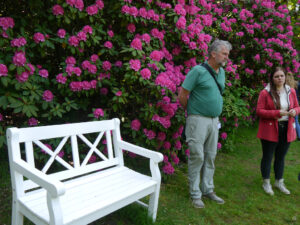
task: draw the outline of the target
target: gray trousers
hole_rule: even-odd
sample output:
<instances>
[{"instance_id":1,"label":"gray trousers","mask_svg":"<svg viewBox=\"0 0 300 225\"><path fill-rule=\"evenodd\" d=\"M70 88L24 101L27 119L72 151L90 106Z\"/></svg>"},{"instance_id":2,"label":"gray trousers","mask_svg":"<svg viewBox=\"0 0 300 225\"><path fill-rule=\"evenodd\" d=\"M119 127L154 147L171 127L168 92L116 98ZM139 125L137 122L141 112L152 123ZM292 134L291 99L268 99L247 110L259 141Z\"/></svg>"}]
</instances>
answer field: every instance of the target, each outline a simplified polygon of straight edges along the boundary
<instances>
[{"instance_id":1,"label":"gray trousers","mask_svg":"<svg viewBox=\"0 0 300 225\"><path fill-rule=\"evenodd\" d=\"M191 198L196 199L201 198L203 194L208 194L212 192L214 188L213 177L215 169L214 161L216 156L217 151L218 133L218 124L219 120L218 117L213 118L200 116L201 115L188 115L186 122L186 140L188 144L190 151L190 156L188 160L188 168L189 186Z\"/></svg>"}]
</instances>

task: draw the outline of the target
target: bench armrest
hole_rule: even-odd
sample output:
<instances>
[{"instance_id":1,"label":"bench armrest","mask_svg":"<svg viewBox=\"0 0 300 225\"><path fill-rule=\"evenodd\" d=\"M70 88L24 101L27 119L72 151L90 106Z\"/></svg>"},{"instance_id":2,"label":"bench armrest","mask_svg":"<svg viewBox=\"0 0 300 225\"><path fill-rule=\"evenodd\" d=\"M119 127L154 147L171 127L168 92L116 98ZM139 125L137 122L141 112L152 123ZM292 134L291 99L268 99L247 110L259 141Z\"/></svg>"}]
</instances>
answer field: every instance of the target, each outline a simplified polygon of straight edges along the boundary
<instances>
[{"instance_id":1,"label":"bench armrest","mask_svg":"<svg viewBox=\"0 0 300 225\"><path fill-rule=\"evenodd\" d=\"M29 165L25 162L21 160L18 160L13 162L13 168L19 173L28 178L42 187L48 191L52 197L57 197L63 195L65 192L65 188L63 183L50 177L33 167Z\"/></svg>"},{"instance_id":2,"label":"bench armrest","mask_svg":"<svg viewBox=\"0 0 300 225\"><path fill-rule=\"evenodd\" d=\"M144 156L144 157L152 159L155 163L158 163L162 161L163 160L163 156L161 153L150 150L133 144L120 140L119 142L118 140L119 147L127 151L133 152L134 153L138 155Z\"/></svg>"}]
</instances>

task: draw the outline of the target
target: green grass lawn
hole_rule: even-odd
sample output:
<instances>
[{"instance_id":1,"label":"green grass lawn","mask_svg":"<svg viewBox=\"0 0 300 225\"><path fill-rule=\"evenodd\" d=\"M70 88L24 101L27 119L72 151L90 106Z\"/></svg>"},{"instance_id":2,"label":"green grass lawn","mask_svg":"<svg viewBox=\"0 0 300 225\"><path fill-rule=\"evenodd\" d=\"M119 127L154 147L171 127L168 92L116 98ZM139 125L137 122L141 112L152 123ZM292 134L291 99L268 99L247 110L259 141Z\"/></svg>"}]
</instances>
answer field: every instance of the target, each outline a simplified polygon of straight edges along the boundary
<instances>
[{"instance_id":1,"label":"green grass lawn","mask_svg":"<svg viewBox=\"0 0 300 225\"><path fill-rule=\"evenodd\" d=\"M285 174L284 176L286 185L291 192L291 195L287 196L274 189L276 195L272 196L266 195L262 189L262 181L259 168L261 155L261 148L259 140L256 137L257 127L251 128L239 128L235 145L236 151L228 153L219 153L216 160L215 185L215 192L227 202L223 205L218 205L208 200L204 201L205 205L205 209L196 209L192 207L188 192L187 173L187 167L184 163L176 169L175 175L162 184L159 205L157 221L155 224L164 225L193 225L212 224L216 225L227 224L251 225L264 224L269 225L300 224L300 181L296 180L300 170L300 142L293 142L287 155L286 160ZM93 223L93 225L132 225L153 224L147 217L147 211L136 204L132 204L116 212ZM1 180L0 187L0 224L10 224L11 210L11 195L9 175L7 162L0 162L0 169ZM274 184L274 174L272 173L272 182ZM31 224L27 220L25 224Z\"/></svg>"}]
</instances>

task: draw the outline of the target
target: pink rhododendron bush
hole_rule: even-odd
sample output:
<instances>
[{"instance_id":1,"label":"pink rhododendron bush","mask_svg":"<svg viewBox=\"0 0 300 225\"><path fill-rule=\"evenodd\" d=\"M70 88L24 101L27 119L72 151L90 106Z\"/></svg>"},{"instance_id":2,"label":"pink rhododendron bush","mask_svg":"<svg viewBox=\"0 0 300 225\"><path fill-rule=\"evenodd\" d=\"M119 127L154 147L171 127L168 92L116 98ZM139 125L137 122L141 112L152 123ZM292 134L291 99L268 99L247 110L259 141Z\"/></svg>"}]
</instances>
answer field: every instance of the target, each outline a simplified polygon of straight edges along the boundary
<instances>
[{"instance_id":1,"label":"pink rhododendron bush","mask_svg":"<svg viewBox=\"0 0 300 225\"><path fill-rule=\"evenodd\" d=\"M267 80L272 67L281 66L296 74L300 71L296 51L292 42L293 32L289 11L285 5L279 5L274 1L264 0L246 1L182 0L174 1L134 0L115 1L105 0L36 0L34 1L15 1L13 5L8 1L1 3L0 26L0 147L5 144L5 129L11 126L38 126L42 125L107 119L117 117L122 120L122 139L164 153L163 173L172 174L176 165L188 157L189 151L181 136L185 121L185 113L177 99L178 91L189 70L206 59L208 45L216 38L230 41L233 46L230 57L231 59L226 66L226 90L224 96L224 109L220 119L221 124L219 149L231 149L235 128L242 124L251 124L257 94ZM66 150L60 157L67 157L68 150ZM55 143L48 143L53 147Z\"/></svg>"}]
</instances>

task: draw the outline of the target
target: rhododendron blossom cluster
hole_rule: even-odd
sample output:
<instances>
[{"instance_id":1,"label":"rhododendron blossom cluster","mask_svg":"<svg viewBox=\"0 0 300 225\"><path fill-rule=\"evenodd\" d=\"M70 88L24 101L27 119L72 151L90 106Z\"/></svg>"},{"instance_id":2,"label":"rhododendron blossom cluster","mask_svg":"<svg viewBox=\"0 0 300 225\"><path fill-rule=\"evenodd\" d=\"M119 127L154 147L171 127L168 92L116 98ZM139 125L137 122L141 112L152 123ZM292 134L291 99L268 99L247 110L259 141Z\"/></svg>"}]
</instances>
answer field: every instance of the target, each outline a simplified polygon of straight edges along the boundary
<instances>
[{"instance_id":1,"label":"rhododendron blossom cluster","mask_svg":"<svg viewBox=\"0 0 300 225\"><path fill-rule=\"evenodd\" d=\"M176 167L185 158L189 156L189 150L181 136L184 128L186 113L179 103L177 98L181 85L190 69L208 59L208 48L212 41L218 38L230 41L233 46L229 61L224 67L226 74L224 98L224 108L220 121L222 125L218 145L219 150L230 149L232 144L232 135L238 126L251 124L254 119L256 99L257 94L266 84L271 71L276 66L281 66L298 76L300 64L296 48L293 42L294 32L292 20L288 7L271 0L239 1L235 0L223 1L206 0L190 1L155 1L151 0L139 1L128 0L120 1L98 0L87 1L79 0L50 0L40 5L40 11L28 11L34 9L32 1L23 1L23 8L16 4L6 16L0 18L0 41L2 49L0 53L0 93L1 99L0 112L6 112L4 117L1 113L0 124L2 131L7 125L2 121L8 118L22 126L34 126L52 123L89 120L100 120L120 117L124 140L136 140L138 145L164 153L164 161L162 167L163 174L173 174ZM95 162L98 157L91 155L89 163ZM107 152L107 148L102 148L102 153ZM21 22L20 15L24 15Z\"/></svg>"}]
</instances>

